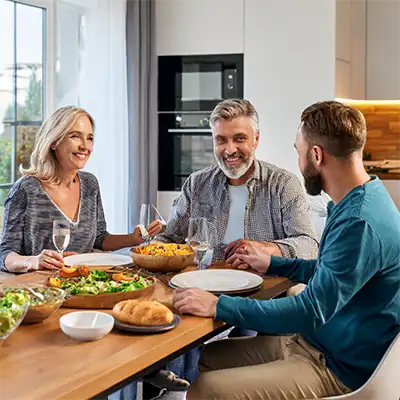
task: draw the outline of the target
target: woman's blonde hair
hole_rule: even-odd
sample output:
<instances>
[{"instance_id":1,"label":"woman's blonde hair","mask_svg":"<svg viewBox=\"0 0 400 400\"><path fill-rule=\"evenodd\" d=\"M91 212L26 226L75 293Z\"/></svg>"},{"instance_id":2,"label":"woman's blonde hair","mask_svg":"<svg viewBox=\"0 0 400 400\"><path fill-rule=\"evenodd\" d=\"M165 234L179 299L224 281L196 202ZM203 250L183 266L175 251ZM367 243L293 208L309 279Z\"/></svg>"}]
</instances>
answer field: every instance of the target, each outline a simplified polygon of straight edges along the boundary
<instances>
[{"instance_id":1,"label":"woman's blonde hair","mask_svg":"<svg viewBox=\"0 0 400 400\"><path fill-rule=\"evenodd\" d=\"M55 153L50 146L57 146L65 137L69 133L71 128L79 117L85 116L89 119L94 132L95 124L93 118L88 112L80 108L73 106L66 106L58 109L43 122L37 134L34 148L30 158L30 167L26 169L20 166L20 172L24 175L30 175L44 182L57 185L61 183L62 177Z\"/></svg>"}]
</instances>

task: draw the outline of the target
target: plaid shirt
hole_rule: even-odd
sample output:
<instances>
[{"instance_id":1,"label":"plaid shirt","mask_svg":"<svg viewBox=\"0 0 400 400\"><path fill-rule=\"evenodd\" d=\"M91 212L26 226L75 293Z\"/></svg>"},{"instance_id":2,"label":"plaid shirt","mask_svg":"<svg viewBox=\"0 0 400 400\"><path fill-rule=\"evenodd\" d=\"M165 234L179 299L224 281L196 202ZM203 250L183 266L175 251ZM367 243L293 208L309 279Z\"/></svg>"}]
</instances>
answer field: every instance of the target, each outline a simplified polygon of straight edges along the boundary
<instances>
[{"instance_id":1,"label":"plaid shirt","mask_svg":"<svg viewBox=\"0 0 400 400\"><path fill-rule=\"evenodd\" d=\"M273 242L278 245L284 257L309 259L316 258L318 246L303 188L295 175L285 170L273 165L256 159L254 173L246 183L249 192L249 196L246 206L244 224L244 238L251 240L263 242ZM192 174L183 185L182 194L174 202L172 211L168 220L165 232L158 236L161 241L183 243L188 234L189 217L204 217L208 219L209 239L209 245L214 251L214 260L224 260L224 246L223 241L229 218L230 202L227 177L216 164L207 168Z\"/></svg>"}]
</instances>

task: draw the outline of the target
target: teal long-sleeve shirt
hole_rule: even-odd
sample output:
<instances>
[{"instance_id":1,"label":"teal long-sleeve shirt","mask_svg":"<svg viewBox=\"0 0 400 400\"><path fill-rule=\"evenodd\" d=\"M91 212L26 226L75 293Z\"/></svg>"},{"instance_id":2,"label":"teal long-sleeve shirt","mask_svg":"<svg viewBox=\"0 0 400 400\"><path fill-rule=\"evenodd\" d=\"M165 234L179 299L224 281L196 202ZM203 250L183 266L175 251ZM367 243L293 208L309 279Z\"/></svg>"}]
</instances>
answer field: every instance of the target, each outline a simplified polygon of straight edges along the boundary
<instances>
[{"instance_id":1,"label":"teal long-sleeve shirt","mask_svg":"<svg viewBox=\"0 0 400 400\"><path fill-rule=\"evenodd\" d=\"M321 239L319 253L316 260L272 258L268 274L284 276L294 281L308 284L306 289L296 296L266 301L260 301L244 298L221 296L218 301L216 318L234 325L272 334L287 333L299 333L311 344L324 353L327 365L345 385L354 390L366 383L400 328L400 214L382 183L377 177L370 181L355 188L337 205L329 204L326 226Z\"/></svg>"}]
</instances>

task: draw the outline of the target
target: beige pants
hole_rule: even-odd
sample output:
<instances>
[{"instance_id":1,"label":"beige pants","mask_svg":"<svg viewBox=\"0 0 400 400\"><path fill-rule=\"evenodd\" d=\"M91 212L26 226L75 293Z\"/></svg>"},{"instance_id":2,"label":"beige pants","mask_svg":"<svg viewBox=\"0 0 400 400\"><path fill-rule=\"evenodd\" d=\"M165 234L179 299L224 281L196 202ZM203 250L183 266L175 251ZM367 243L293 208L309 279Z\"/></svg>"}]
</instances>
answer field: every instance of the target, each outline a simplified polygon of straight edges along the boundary
<instances>
[{"instance_id":1,"label":"beige pants","mask_svg":"<svg viewBox=\"0 0 400 400\"><path fill-rule=\"evenodd\" d=\"M200 374L189 390L187 399L212 400L226 399L245 400L311 399L348 393L352 391L341 383L335 375L326 367L324 355L308 343L299 335L292 336L260 336L248 338L229 339L213 342L206 346L200 358Z\"/></svg>"}]
</instances>

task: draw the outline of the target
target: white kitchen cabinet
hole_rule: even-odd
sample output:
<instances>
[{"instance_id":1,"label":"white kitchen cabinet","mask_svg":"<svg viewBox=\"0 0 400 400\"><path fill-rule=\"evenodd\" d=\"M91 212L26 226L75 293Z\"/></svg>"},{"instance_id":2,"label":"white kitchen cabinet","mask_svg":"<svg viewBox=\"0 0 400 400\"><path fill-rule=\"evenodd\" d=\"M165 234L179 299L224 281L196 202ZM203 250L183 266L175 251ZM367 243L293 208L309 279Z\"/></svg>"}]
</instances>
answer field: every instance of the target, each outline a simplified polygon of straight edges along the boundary
<instances>
[{"instance_id":1,"label":"white kitchen cabinet","mask_svg":"<svg viewBox=\"0 0 400 400\"><path fill-rule=\"evenodd\" d=\"M278 165L298 174L298 157L293 145L303 109L317 101L335 98L335 1L327 0L322 1L258 0L245 0L244 96L253 103L259 113L261 134L259 147L256 154L258 158Z\"/></svg>"},{"instance_id":2,"label":"white kitchen cabinet","mask_svg":"<svg viewBox=\"0 0 400 400\"><path fill-rule=\"evenodd\" d=\"M335 86L335 93L336 97L349 99L353 98L352 94L351 85L351 66L350 62L344 61L336 58Z\"/></svg>"},{"instance_id":3,"label":"white kitchen cabinet","mask_svg":"<svg viewBox=\"0 0 400 400\"><path fill-rule=\"evenodd\" d=\"M351 58L351 0L336 0L336 58L345 62L349 62L350 64Z\"/></svg>"},{"instance_id":4,"label":"white kitchen cabinet","mask_svg":"<svg viewBox=\"0 0 400 400\"><path fill-rule=\"evenodd\" d=\"M376 99L380 100L385 99L400 99L400 0L367 0L367 99Z\"/></svg>"},{"instance_id":5,"label":"white kitchen cabinet","mask_svg":"<svg viewBox=\"0 0 400 400\"><path fill-rule=\"evenodd\" d=\"M366 83L366 27L367 21L366 6L367 0L336 0L336 60L335 93L336 97L355 99L365 99Z\"/></svg>"},{"instance_id":6,"label":"white kitchen cabinet","mask_svg":"<svg viewBox=\"0 0 400 400\"><path fill-rule=\"evenodd\" d=\"M156 46L158 55L183 55L244 53L244 0L156 0Z\"/></svg>"}]
</instances>

